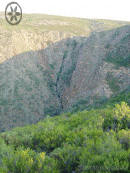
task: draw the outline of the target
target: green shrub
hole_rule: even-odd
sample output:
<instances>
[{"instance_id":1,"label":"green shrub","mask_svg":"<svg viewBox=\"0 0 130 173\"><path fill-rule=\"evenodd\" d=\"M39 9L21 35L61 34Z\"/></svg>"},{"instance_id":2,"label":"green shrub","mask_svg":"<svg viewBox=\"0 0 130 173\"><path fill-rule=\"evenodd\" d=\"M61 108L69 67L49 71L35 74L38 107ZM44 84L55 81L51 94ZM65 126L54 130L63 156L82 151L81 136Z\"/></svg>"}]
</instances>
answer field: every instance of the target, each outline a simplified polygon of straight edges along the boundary
<instances>
[{"instance_id":1,"label":"green shrub","mask_svg":"<svg viewBox=\"0 0 130 173\"><path fill-rule=\"evenodd\" d=\"M28 147L28 149L24 151L25 150L21 150L24 148L20 149L15 153L14 153L11 155L7 154L9 155L5 156L5 158L3 158L3 161L6 166L7 170L15 173L19 172L20 173L26 173L30 171L33 164L33 158L30 156L34 154L33 151L31 151Z\"/></svg>"},{"instance_id":2,"label":"green shrub","mask_svg":"<svg viewBox=\"0 0 130 173\"><path fill-rule=\"evenodd\" d=\"M66 131L64 126L55 126L53 122L53 124L52 127L50 122L50 127L42 129L36 132L32 141L32 143L34 147L37 146L35 149L38 149L40 151L42 149L48 151L46 152L50 152L56 148L60 147L62 142L65 140L66 136Z\"/></svg>"},{"instance_id":3,"label":"green shrub","mask_svg":"<svg viewBox=\"0 0 130 173\"><path fill-rule=\"evenodd\" d=\"M55 67L55 64L53 63L54 64L49 64L51 69L53 69L54 71Z\"/></svg>"},{"instance_id":4,"label":"green shrub","mask_svg":"<svg viewBox=\"0 0 130 173\"><path fill-rule=\"evenodd\" d=\"M56 173L60 173L60 170L58 168L58 163L56 159L52 158L51 158L48 156L46 156L44 161L43 164L42 168L44 168L39 172L44 173L53 173L51 172Z\"/></svg>"},{"instance_id":5,"label":"green shrub","mask_svg":"<svg viewBox=\"0 0 130 173\"><path fill-rule=\"evenodd\" d=\"M119 90L119 84L118 86L119 81L115 78L114 77L112 74L113 73L108 72L106 76L106 80L109 85L110 89L114 92L120 91Z\"/></svg>"},{"instance_id":6,"label":"green shrub","mask_svg":"<svg viewBox=\"0 0 130 173\"><path fill-rule=\"evenodd\" d=\"M42 172L46 170L46 171L48 170L46 169L51 170L50 173L53 170L54 166L56 167L55 163L56 164L55 160L51 159L45 159L45 152L42 152L38 154L30 149L28 147L25 151L23 148L24 147L20 147L11 155L8 154L8 155L3 158L3 162L5 166L7 171L10 171L15 173L19 172L20 173L30 173ZM48 169L48 162L51 161L50 168L50 169Z\"/></svg>"},{"instance_id":7,"label":"green shrub","mask_svg":"<svg viewBox=\"0 0 130 173\"><path fill-rule=\"evenodd\" d=\"M44 108L44 111L45 115L56 116L54 115L59 115L60 113L60 106L56 108L56 107L51 105L49 108L47 107Z\"/></svg>"},{"instance_id":8,"label":"green shrub","mask_svg":"<svg viewBox=\"0 0 130 173\"><path fill-rule=\"evenodd\" d=\"M0 137L0 172L5 173L7 172L6 166L5 165L3 161L3 160L7 155L11 155L14 151L13 147L11 144L10 146L6 145L6 144L3 138Z\"/></svg>"},{"instance_id":9,"label":"green shrub","mask_svg":"<svg viewBox=\"0 0 130 173\"><path fill-rule=\"evenodd\" d=\"M122 145L124 149L128 150L130 147L130 130L127 131L123 129L119 131L118 134L118 139L119 141Z\"/></svg>"},{"instance_id":10,"label":"green shrub","mask_svg":"<svg viewBox=\"0 0 130 173\"><path fill-rule=\"evenodd\" d=\"M68 51L69 50L66 50L64 51L63 60L67 57Z\"/></svg>"},{"instance_id":11,"label":"green shrub","mask_svg":"<svg viewBox=\"0 0 130 173\"><path fill-rule=\"evenodd\" d=\"M130 166L130 129L130 109L128 105L124 102L120 104L122 105L116 104L115 107L109 106L103 109L91 109L91 111L84 111L71 114L71 112L65 113L60 114L60 116L51 117L49 115L37 124L35 125L27 125L23 127L18 127L13 129L12 131L1 133L0 142L0 172L6 173L11 172L21 172L32 173L43 172L52 173L50 172L59 173L69 173L73 171L77 173L96 172L102 173L109 172L115 173L116 172L129 172Z\"/></svg>"},{"instance_id":12,"label":"green shrub","mask_svg":"<svg viewBox=\"0 0 130 173\"><path fill-rule=\"evenodd\" d=\"M104 120L103 127L104 130L108 129L112 129L118 131L122 129L125 129L130 128L130 109L128 105L127 107L127 103L123 102L122 101L121 105L117 104L115 105L115 109L113 110L107 110L105 111L105 115L103 116L105 116Z\"/></svg>"},{"instance_id":13,"label":"green shrub","mask_svg":"<svg viewBox=\"0 0 130 173\"><path fill-rule=\"evenodd\" d=\"M108 52L107 56L106 57L105 61L113 63L120 67L123 66L125 67L129 67L130 65L130 55L125 55L127 56L120 54L122 53L118 53L120 52L120 48L117 48L116 52L112 51L113 52ZM123 46L121 47L125 49L125 47Z\"/></svg>"},{"instance_id":14,"label":"green shrub","mask_svg":"<svg viewBox=\"0 0 130 173\"><path fill-rule=\"evenodd\" d=\"M0 172L3 173L7 173L7 171L5 171L0 165Z\"/></svg>"},{"instance_id":15,"label":"green shrub","mask_svg":"<svg viewBox=\"0 0 130 173\"><path fill-rule=\"evenodd\" d=\"M52 157L56 159L57 159L58 163L58 170L59 168L60 172L65 173L70 173L70 172L75 170L79 163L78 164L79 160L79 156L81 155L81 151L80 147L76 147L75 145L71 145L67 143L64 143L63 149L59 148L55 149L50 155L50 157Z\"/></svg>"},{"instance_id":16,"label":"green shrub","mask_svg":"<svg viewBox=\"0 0 130 173\"><path fill-rule=\"evenodd\" d=\"M84 144L85 146L83 150L82 154L79 158L79 170L84 173L87 172L110 172L119 171L119 169L120 169L125 172L129 171L128 170L129 164L129 159L128 161L129 155L129 153L121 148L121 144L116 140L116 137L114 131L109 132L111 133L105 132L102 137L97 139L96 143L95 144L94 139L86 140L86 143L84 140Z\"/></svg>"},{"instance_id":17,"label":"green shrub","mask_svg":"<svg viewBox=\"0 0 130 173\"><path fill-rule=\"evenodd\" d=\"M107 43L105 46L106 50L107 49L110 47L110 43Z\"/></svg>"},{"instance_id":18,"label":"green shrub","mask_svg":"<svg viewBox=\"0 0 130 173\"><path fill-rule=\"evenodd\" d=\"M116 103L115 108L114 121L119 123L118 124L119 129L123 129L130 128L130 107L126 105L128 104L124 102L122 102L121 105L117 104Z\"/></svg>"},{"instance_id":19,"label":"green shrub","mask_svg":"<svg viewBox=\"0 0 130 173\"><path fill-rule=\"evenodd\" d=\"M78 125L83 123L84 121L83 117L81 116L79 116L75 114L74 115L70 117L68 125L68 129L71 130L75 127L79 126ZM78 114L78 113L77 112L77 114Z\"/></svg>"}]
</instances>

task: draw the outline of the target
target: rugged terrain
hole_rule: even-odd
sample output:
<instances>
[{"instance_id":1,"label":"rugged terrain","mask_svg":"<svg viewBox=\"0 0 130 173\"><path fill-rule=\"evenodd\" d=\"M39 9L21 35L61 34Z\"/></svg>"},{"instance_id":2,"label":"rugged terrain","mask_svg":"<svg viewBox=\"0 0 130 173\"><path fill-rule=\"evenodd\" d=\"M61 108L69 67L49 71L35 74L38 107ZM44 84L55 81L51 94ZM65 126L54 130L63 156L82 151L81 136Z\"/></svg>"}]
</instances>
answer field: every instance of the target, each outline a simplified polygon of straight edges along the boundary
<instances>
[{"instance_id":1,"label":"rugged terrain","mask_svg":"<svg viewBox=\"0 0 130 173\"><path fill-rule=\"evenodd\" d=\"M38 15L23 15L22 22L17 26L11 26L5 22L1 16L1 21L0 30L1 30L0 51L0 119L1 131L8 130L15 126L22 126L29 123L29 124L36 123L47 115L54 116L59 114L75 104L80 100L84 99L86 105L93 103L95 97L102 97L109 98L111 95L116 94L130 87L130 23L104 20L92 20L60 17L56 16Z\"/></svg>"}]
</instances>

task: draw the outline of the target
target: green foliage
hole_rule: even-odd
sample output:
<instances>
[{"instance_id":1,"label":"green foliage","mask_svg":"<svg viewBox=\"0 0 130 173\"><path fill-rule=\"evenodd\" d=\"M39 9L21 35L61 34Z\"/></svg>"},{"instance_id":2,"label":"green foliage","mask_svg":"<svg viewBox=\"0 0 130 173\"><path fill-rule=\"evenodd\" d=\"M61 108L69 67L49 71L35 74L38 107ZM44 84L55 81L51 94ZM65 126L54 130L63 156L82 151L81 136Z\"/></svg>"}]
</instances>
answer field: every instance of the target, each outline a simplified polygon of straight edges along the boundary
<instances>
[{"instance_id":1,"label":"green foliage","mask_svg":"<svg viewBox=\"0 0 130 173\"><path fill-rule=\"evenodd\" d=\"M104 133L102 136L102 138L98 138L95 144L94 139L89 140L86 140L86 144L83 151L84 151L80 157L80 163L79 167L80 171L84 172L97 172L108 171L112 172L117 171L120 169L124 170L122 171L127 171L129 166L129 163L128 158L129 154L121 148L121 146L116 140L114 133L111 131L113 133ZM109 146L111 147L108 147Z\"/></svg>"},{"instance_id":2,"label":"green foliage","mask_svg":"<svg viewBox=\"0 0 130 173\"><path fill-rule=\"evenodd\" d=\"M51 123L49 123L50 125L51 126L47 128L40 128L42 129L38 131L35 135L32 141L32 143L35 148L35 146L38 147L34 149L38 149L37 148L41 150L43 149L47 151L48 152L50 152L56 148L61 146L61 144L65 139L66 134L65 133L65 127L60 126L56 127L55 127L52 122L52 126ZM42 130L44 129L44 131Z\"/></svg>"},{"instance_id":3,"label":"green foliage","mask_svg":"<svg viewBox=\"0 0 130 173\"><path fill-rule=\"evenodd\" d=\"M124 43L128 42L130 38L130 34L127 35L121 39L121 42Z\"/></svg>"},{"instance_id":4,"label":"green foliage","mask_svg":"<svg viewBox=\"0 0 130 173\"><path fill-rule=\"evenodd\" d=\"M113 35L113 39L112 37L113 41L117 35L118 36L120 33L118 28Z\"/></svg>"},{"instance_id":5,"label":"green foliage","mask_svg":"<svg viewBox=\"0 0 130 173\"><path fill-rule=\"evenodd\" d=\"M130 109L128 105L127 107L127 103L123 102L122 101L121 105L116 104L115 107L115 109L113 110L109 110L105 109L107 110L103 113L105 113L104 117L105 116L104 120L103 127L104 130L108 129L112 129L118 131L122 129L125 129L130 128Z\"/></svg>"},{"instance_id":6,"label":"green foliage","mask_svg":"<svg viewBox=\"0 0 130 173\"><path fill-rule=\"evenodd\" d=\"M28 125L27 125L22 128L22 129L18 127L13 130L8 132L8 131L2 133L1 135L4 140L5 141L7 145L11 145L15 148L13 149L17 149L17 147L22 146L20 147L24 146L24 148L30 147L32 143L32 139L34 135L34 132L36 127L33 124L31 127Z\"/></svg>"},{"instance_id":7,"label":"green foliage","mask_svg":"<svg viewBox=\"0 0 130 173\"><path fill-rule=\"evenodd\" d=\"M122 102L122 101L126 102L130 107L130 88L127 88L126 91L123 91L121 92L117 95L112 95L110 99L109 99L107 104L113 106L118 103L118 104Z\"/></svg>"},{"instance_id":8,"label":"green foliage","mask_svg":"<svg viewBox=\"0 0 130 173\"><path fill-rule=\"evenodd\" d=\"M128 150L129 147L130 149L130 130L127 130L127 131L123 129L119 131L118 134L118 139L120 143L121 143L123 148L127 150Z\"/></svg>"},{"instance_id":9,"label":"green foliage","mask_svg":"<svg viewBox=\"0 0 130 173\"><path fill-rule=\"evenodd\" d=\"M6 166L6 170L9 171L16 173L18 172L21 173L29 173L29 172L31 173L39 171L40 171L44 168L42 168L44 160L45 160L45 154L46 153L42 152L38 154L36 154L36 152L31 150L31 149L28 148L24 150L23 147L19 147L18 150L13 153L11 154L13 155L7 155L7 156L3 158L3 162Z\"/></svg>"},{"instance_id":10,"label":"green foliage","mask_svg":"<svg viewBox=\"0 0 130 173\"><path fill-rule=\"evenodd\" d=\"M76 40L73 40L73 47L74 45L73 50L74 50L77 44Z\"/></svg>"},{"instance_id":11,"label":"green foliage","mask_svg":"<svg viewBox=\"0 0 130 173\"><path fill-rule=\"evenodd\" d=\"M90 103L90 97L84 98L79 100L70 107L69 107L63 112L68 112L68 111L72 113L75 113L79 111L90 110L93 108L95 108L95 109L99 107L102 108L100 107L105 107L106 104L108 104L109 99L103 96L101 97L92 97L91 99L93 99L93 103L91 105Z\"/></svg>"},{"instance_id":12,"label":"green foliage","mask_svg":"<svg viewBox=\"0 0 130 173\"><path fill-rule=\"evenodd\" d=\"M6 85L6 83L0 85L1 91L5 89Z\"/></svg>"},{"instance_id":13,"label":"green foliage","mask_svg":"<svg viewBox=\"0 0 130 173\"><path fill-rule=\"evenodd\" d=\"M41 172L42 173L46 173L44 172L50 173L54 172L55 173L60 173L60 170L58 168L58 164L57 160L53 159L55 158L51 158L48 156L46 156L44 161L43 164L42 168L43 166L43 168Z\"/></svg>"},{"instance_id":14,"label":"green foliage","mask_svg":"<svg viewBox=\"0 0 130 173\"><path fill-rule=\"evenodd\" d=\"M75 67L73 66L65 72L63 73L65 74L61 75L61 79L69 86L70 86L70 80Z\"/></svg>"},{"instance_id":15,"label":"green foliage","mask_svg":"<svg viewBox=\"0 0 130 173\"><path fill-rule=\"evenodd\" d=\"M53 106L48 107L50 108L46 107L44 109L45 116L46 115L54 116L60 114L60 108L58 107L56 108Z\"/></svg>"},{"instance_id":16,"label":"green foliage","mask_svg":"<svg viewBox=\"0 0 130 173\"><path fill-rule=\"evenodd\" d=\"M80 154L81 156L81 151L80 147L76 147L75 145L71 145L67 143L65 143L63 147L63 149L58 148L53 151L50 156L51 157L53 157L58 160L58 167L60 170L60 172L67 173L69 173L75 169L78 165L79 159Z\"/></svg>"},{"instance_id":17,"label":"green foliage","mask_svg":"<svg viewBox=\"0 0 130 173\"><path fill-rule=\"evenodd\" d=\"M130 107L130 87L129 87L124 91L122 91L117 94L117 93L114 94L109 97L111 98L107 98L103 96L101 97L91 97L91 98L93 101L93 103L89 104L90 98L88 98L90 97L79 100L74 104L70 107L67 108L64 112L64 113L68 112L73 113L77 112L77 111L90 110L93 108L96 109L100 107L101 108L106 108L108 105L114 107L114 106L117 102L119 105L122 101L126 102ZM62 112L63 114L63 111Z\"/></svg>"},{"instance_id":18,"label":"green foliage","mask_svg":"<svg viewBox=\"0 0 130 173\"><path fill-rule=\"evenodd\" d=\"M119 91L119 87L118 83L119 83L117 79L113 77L115 76L112 75L112 73L108 72L106 76L106 81L107 81L109 85L111 90L114 92L115 92Z\"/></svg>"},{"instance_id":19,"label":"green foliage","mask_svg":"<svg viewBox=\"0 0 130 173\"><path fill-rule=\"evenodd\" d=\"M73 63L72 67L68 69L67 68L67 72L66 70L63 74L61 73L63 68L64 68L63 61L64 63L64 60L67 56L68 51L65 50L64 52L62 64L59 71L57 75L57 80L58 82L60 77L62 81L63 79L64 83L66 83L69 87L70 85L70 80L72 75L72 71L73 72L75 68L75 64ZM74 57L74 53L72 53L71 58L73 62Z\"/></svg>"},{"instance_id":20,"label":"green foliage","mask_svg":"<svg viewBox=\"0 0 130 173\"><path fill-rule=\"evenodd\" d=\"M8 154L3 160L3 163L6 164L7 170L13 172L17 173L16 172L22 173L27 172L29 172L30 171L33 163L33 158L31 156L32 154L30 149L28 149L24 151L20 149L18 150L20 151L15 152L17 153L9 156Z\"/></svg>"},{"instance_id":21,"label":"green foliage","mask_svg":"<svg viewBox=\"0 0 130 173\"><path fill-rule=\"evenodd\" d=\"M8 146L7 147L6 143L3 138L0 137L0 170L2 173L6 173L7 172L6 165L3 161L4 158L5 160L5 157L10 156L14 151L14 149L12 145Z\"/></svg>"},{"instance_id":22,"label":"green foliage","mask_svg":"<svg viewBox=\"0 0 130 173\"><path fill-rule=\"evenodd\" d=\"M107 49L110 47L110 43L107 43L105 46L106 50Z\"/></svg>"},{"instance_id":23,"label":"green foliage","mask_svg":"<svg viewBox=\"0 0 130 173\"><path fill-rule=\"evenodd\" d=\"M0 171L5 173L6 172L23 172L29 173L46 172L65 173L69 173L73 171L77 173L84 172L82 173L91 172L114 172L129 172L130 164L130 132L129 128L130 116L130 109L128 105L124 102L120 103L122 105L116 104L115 107L109 106L107 108L97 109L92 109L89 111L79 111L73 114L71 112L63 113L58 116L52 117L48 115L47 117L35 125L27 125L23 127L18 127L13 129L12 131L1 133L0 142ZM81 103L84 103L82 99Z\"/></svg>"},{"instance_id":24,"label":"green foliage","mask_svg":"<svg viewBox=\"0 0 130 173\"><path fill-rule=\"evenodd\" d=\"M117 105L113 108L114 105L122 101L128 103L130 106L130 91L128 92L123 92L110 98L110 100L104 97L100 98L93 98L93 103L89 105L89 99L79 101L72 107L68 113L63 113L55 117L47 117L35 125L28 125L21 128L14 128L11 132L7 131L0 134L0 173L25 172L35 173L39 172L48 173L69 173L73 171L76 173L87 172L130 172L130 157L129 108L125 103ZM106 29L116 28L118 26L124 25L124 23L120 22L105 20L94 20L69 18L54 16L30 14L28 19L28 15L24 14L24 19L22 27L30 31L30 26L34 31L43 33L57 30L61 32L66 32L78 35L83 35L88 36L88 32L85 31L90 29L90 25L92 33L96 28L94 27L98 25L99 30L104 27L105 22L107 26ZM129 43L130 37L129 32L128 35L121 40L121 43L118 43L115 51L109 51L110 46L109 43L105 46L108 50L107 61L117 64L119 66L124 66L129 67L130 63L130 57L129 53L124 54L121 50L125 50L125 43ZM28 92L33 89L24 80L19 78L21 80L14 82L14 94L16 99L21 101L23 99L19 94L19 87L23 87ZM71 74L75 67L74 63L75 55L73 52L71 56L73 63L73 67L65 74L61 75L63 64L60 69L57 80L58 81L60 76L69 86ZM41 21L46 18L52 21L66 21L70 23L67 25L44 25L40 25ZM15 99L10 102L8 108L7 103L9 102L8 98L0 100L0 114L3 105L5 110L7 110L17 100ZM25 72L33 82L36 89L39 85L39 79L29 70ZM117 86L118 82L110 75L108 81L113 91L117 92L118 88ZM60 113L59 108L55 109L51 107L45 109L46 114L53 115L57 115ZM49 74L47 70L43 71L43 67L37 64L37 67L48 77ZM54 82L48 80L48 85L53 93ZM2 24L5 30L11 29L3 19ZM72 41L71 46L74 50L76 46L76 40ZM3 93L5 87L4 83L0 85L0 89ZM112 39L115 39L119 33L117 29ZM67 56L67 51L65 51L63 55L63 61ZM21 29L19 24L16 28L12 27L12 30ZM105 32L102 32L100 36L105 38ZM17 102L17 110L20 110L20 104ZM54 70L53 64L50 64L50 69ZM48 39L47 45L52 44ZM9 74L9 70L8 70L5 75ZM0 79L4 78L0 75ZM36 22L37 27L34 26ZM11 89L9 93L11 96ZM86 109L89 111L82 111ZM4 114L9 113L5 111Z\"/></svg>"},{"instance_id":25,"label":"green foliage","mask_svg":"<svg viewBox=\"0 0 130 173\"><path fill-rule=\"evenodd\" d=\"M7 105L7 100L3 99L0 99L0 103L2 107L3 106Z\"/></svg>"},{"instance_id":26,"label":"green foliage","mask_svg":"<svg viewBox=\"0 0 130 173\"><path fill-rule=\"evenodd\" d=\"M54 89L54 86L57 84L54 82L53 81L50 77L47 81L47 86L53 94L57 94L56 93Z\"/></svg>"},{"instance_id":27,"label":"green foliage","mask_svg":"<svg viewBox=\"0 0 130 173\"><path fill-rule=\"evenodd\" d=\"M107 53L105 61L113 63L117 65L118 66L122 66L129 67L130 65L130 54L125 51L126 47L126 43L129 42L130 35L128 35L122 39L121 42L120 42L113 48L115 49ZM109 44L108 45L107 43L106 48L109 48ZM123 51L124 49L124 53Z\"/></svg>"},{"instance_id":28,"label":"green foliage","mask_svg":"<svg viewBox=\"0 0 130 173\"><path fill-rule=\"evenodd\" d=\"M67 57L68 51L69 50L66 50L64 51L63 60Z\"/></svg>"},{"instance_id":29,"label":"green foliage","mask_svg":"<svg viewBox=\"0 0 130 173\"><path fill-rule=\"evenodd\" d=\"M50 64L51 69L53 69L54 71L55 67L54 64Z\"/></svg>"}]
</instances>

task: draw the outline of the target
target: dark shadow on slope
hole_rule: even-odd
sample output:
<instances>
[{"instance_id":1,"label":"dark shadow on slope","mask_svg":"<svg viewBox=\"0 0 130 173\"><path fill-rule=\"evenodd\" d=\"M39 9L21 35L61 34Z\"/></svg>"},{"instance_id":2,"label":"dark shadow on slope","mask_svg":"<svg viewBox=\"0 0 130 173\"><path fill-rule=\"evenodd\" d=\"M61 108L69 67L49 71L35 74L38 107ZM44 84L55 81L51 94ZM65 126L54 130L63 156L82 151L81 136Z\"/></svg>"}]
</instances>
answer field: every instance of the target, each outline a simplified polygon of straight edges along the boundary
<instances>
[{"instance_id":1,"label":"dark shadow on slope","mask_svg":"<svg viewBox=\"0 0 130 173\"><path fill-rule=\"evenodd\" d=\"M32 51L24 53L15 56L0 65L0 91L1 89L0 96L0 115L1 121L0 119L1 130L9 130L15 126L22 126L26 124L37 123L41 119L43 119L46 114L52 115L56 115L60 113L60 102L57 95L56 91L54 89L52 76L52 71L49 66L49 63L46 61L45 65L47 70L46 71L42 65L41 59L39 59L39 51ZM44 58L42 56L43 60L44 62Z\"/></svg>"}]
</instances>

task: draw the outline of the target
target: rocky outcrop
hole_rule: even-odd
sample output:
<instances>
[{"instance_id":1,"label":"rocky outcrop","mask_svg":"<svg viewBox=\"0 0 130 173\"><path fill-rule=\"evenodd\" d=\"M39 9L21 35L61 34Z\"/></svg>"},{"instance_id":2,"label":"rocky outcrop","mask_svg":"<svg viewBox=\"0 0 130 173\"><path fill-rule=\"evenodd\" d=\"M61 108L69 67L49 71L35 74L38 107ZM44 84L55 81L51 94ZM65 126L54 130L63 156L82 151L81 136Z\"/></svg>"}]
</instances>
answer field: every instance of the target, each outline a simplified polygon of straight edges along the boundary
<instances>
[{"instance_id":1,"label":"rocky outcrop","mask_svg":"<svg viewBox=\"0 0 130 173\"><path fill-rule=\"evenodd\" d=\"M14 56L24 52L31 51L39 50L44 49L52 43L62 40L69 37L73 37L74 36L72 33L66 32L55 31L43 32L35 32L31 30L21 29L22 30L4 31L1 28L0 43L0 63L4 62L5 60L9 59Z\"/></svg>"},{"instance_id":2,"label":"rocky outcrop","mask_svg":"<svg viewBox=\"0 0 130 173\"><path fill-rule=\"evenodd\" d=\"M125 89L130 85L130 70L129 66L125 67L118 64L118 69L115 61L114 60L115 52L118 57L118 49L123 58L121 62L125 62L125 57L128 61L130 45L128 42L130 31L130 26L124 26L113 30L100 32L91 34L89 37L76 37L60 36L56 39L61 39L61 37L68 37L54 43L43 49L39 46L40 50L30 51L16 55L0 64L0 105L1 129L6 130L10 129L15 126L22 126L28 123L36 123L45 116L48 115L54 116L59 114L63 110L70 107L80 99L95 96L95 95L108 97L115 92L116 93ZM113 59L109 59L110 53L112 58ZM113 89L113 84L117 89ZM20 49L15 52L17 54ZM37 43L35 41L32 45ZM126 39L127 41L121 42ZM12 50L16 50L13 47ZM40 39L42 40L42 35Z\"/></svg>"}]
</instances>

